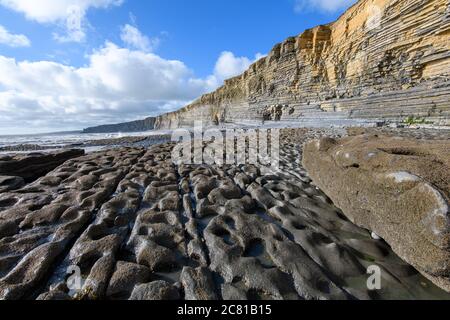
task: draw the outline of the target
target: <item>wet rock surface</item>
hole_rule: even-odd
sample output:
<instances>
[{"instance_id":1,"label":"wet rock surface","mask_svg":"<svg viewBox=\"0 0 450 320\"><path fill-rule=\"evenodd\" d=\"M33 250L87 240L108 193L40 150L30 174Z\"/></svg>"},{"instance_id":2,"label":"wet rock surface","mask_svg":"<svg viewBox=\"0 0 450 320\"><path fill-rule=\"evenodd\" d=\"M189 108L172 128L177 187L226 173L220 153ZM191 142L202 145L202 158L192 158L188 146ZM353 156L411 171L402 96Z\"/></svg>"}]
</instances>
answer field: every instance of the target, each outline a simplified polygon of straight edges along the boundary
<instances>
[{"instance_id":1,"label":"wet rock surface","mask_svg":"<svg viewBox=\"0 0 450 320\"><path fill-rule=\"evenodd\" d=\"M450 221L449 210L450 188L450 140L439 140L429 141L369 134L337 140L326 138L311 142L305 146L304 164L316 184L329 195L336 205L340 207L353 222L370 230L387 241L399 255L444 289L450 292Z\"/></svg>"},{"instance_id":2,"label":"wet rock surface","mask_svg":"<svg viewBox=\"0 0 450 320\"><path fill-rule=\"evenodd\" d=\"M31 182L41 177L59 166L68 160L74 158L79 157L84 155L84 151L76 149L47 153L31 153L26 155L4 156L0 156L0 175L9 176L15 176L23 178L27 182Z\"/></svg>"},{"instance_id":3,"label":"wet rock surface","mask_svg":"<svg viewBox=\"0 0 450 320\"><path fill-rule=\"evenodd\" d=\"M15 145L0 147L0 152L20 152L35 151L39 151L55 149L60 149L60 147L48 146L43 146L36 144L17 144L19 145Z\"/></svg>"},{"instance_id":4,"label":"wet rock surface","mask_svg":"<svg viewBox=\"0 0 450 320\"><path fill-rule=\"evenodd\" d=\"M222 299L290 299L381 299L450 298L448 294L437 287L398 257L384 241L372 239L371 232L352 224L326 195L315 187L301 164L303 141L327 134L336 137L345 134L345 130L287 130L282 132L281 171L275 171L257 165L176 165L172 159L174 144L170 143L144 148L122 148L94 153L68 161L42 178L20 189L0 194L0 299L30 299L53 300L78 299L121 299L143 300L174 299L199 300ZM382 271L382 289L370 292L367 287L367 267L377 265Z\"/></svg>"},{"instance_id":5,"label":"wet rock surface","mask_svg":"<svg viewBox=\"0 0 450 320\"><path fill-rule=\"evenodd\" d=\"M160 135L144 136L130 137L114 138L94 140L88 141L83 143L83 147L103 146L104 147L148 147L152 145L168 142L170 141L170 135L158 134Z\"/></svg>"},{"instance_id":6,"label":"wet rock surface","mask_svg":"<svg viewBox=\"0 0 450 320\"><path fill-rule=\"evenodd\" d=\"M25 182L23 178L14 176L1 176L0 174L0 193L2 192L14 190L18 189L25 185Z\"/></svg>"}]
</instances>

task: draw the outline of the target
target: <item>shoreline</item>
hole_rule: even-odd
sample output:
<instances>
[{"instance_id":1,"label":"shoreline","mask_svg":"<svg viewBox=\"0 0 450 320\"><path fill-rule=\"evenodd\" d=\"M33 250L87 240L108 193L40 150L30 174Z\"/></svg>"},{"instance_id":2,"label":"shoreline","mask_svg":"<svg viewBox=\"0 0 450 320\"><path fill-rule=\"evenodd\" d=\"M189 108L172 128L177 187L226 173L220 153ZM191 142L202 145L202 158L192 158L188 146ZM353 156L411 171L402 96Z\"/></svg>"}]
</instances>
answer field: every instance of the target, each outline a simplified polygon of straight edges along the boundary
<instances>
[{"instance_id":1,"label":"shoreline","mask_svg":"<svg viewBox=\"0 0 450 320\"><path fill-rule=\"evenodd\" d=\"M177 129L167 130L157 130L149 132L112 133L106 134L97 134L102 136L109 135L117 135L118 137L91 139L82 140L78 142L51 145L51 146L36 144L19 144L13 143L9 145L4 145L0 147L0 155L17 154L25 154L31 152L52 152L64 149L70 149L77 148L84 149L87 153L92 152L125 146L141 146L146 147L156 144L170 141L172 133L177 130L184 130L193 131L194 127L181 127ZM325 123L320 119L301 122L295 121L266 121L264 124L259 121L248 121L222 124L218 126L209 125L202 129L206 130L213 129L224 130L243 129L245 130L254 129L340 129L345 130L351 128L384 128L390 130L400 129L401 130L421 130L437 132L450 132L450 127L429 125L407 125L403 123L378 121L358 119L352 120L339 120L331 121L326 119Z\"/></svg>"}]
</instances>

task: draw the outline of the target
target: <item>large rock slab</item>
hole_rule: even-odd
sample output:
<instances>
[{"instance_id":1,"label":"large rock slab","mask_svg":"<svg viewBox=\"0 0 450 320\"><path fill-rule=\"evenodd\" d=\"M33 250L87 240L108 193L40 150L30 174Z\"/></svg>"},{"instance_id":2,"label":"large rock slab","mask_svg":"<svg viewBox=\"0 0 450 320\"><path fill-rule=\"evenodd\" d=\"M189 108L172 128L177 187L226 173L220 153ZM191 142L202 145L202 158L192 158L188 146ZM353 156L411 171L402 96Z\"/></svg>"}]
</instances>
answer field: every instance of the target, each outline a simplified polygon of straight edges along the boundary
<instances>
[{"instance_id":1,"label":"large rock slab","mask_svg":"<svg viewBox=\"0 0 450 320\"><path fill-rule=\"evenodd\" d=\"M26 155L4 156L0 158L0 175L7 176L14 176L23 178L27 182L31 182L45 175L59 166L68 160L74 158L79 157L84 155L84 150L76 149L66 150L50 153L31 153Z\"/></svg>"},{"instance_id":2,"label":"large rock slab","mask_svg":"<svg viewBox=\"0 0 450 320\"><path fill-rule=\"evenodd\" d=\"M443 289L450 291L450 228L449 205L450 181L450 141L431 141L373 135L362 135L338 140L325 138L307 143L304 150L303 163L316 185L325 192L352 222L369 230L380 236L388 242L396 253Z\"/></svg>"}]
</instances>

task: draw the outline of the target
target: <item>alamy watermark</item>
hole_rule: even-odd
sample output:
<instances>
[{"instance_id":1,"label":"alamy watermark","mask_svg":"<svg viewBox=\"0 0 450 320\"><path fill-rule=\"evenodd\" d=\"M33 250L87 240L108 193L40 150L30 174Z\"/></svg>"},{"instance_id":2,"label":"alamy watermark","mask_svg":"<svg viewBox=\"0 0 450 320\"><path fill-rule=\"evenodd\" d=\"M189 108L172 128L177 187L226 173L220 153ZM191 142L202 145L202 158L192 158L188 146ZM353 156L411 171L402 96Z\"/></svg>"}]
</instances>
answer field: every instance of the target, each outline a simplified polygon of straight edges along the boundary
<instances>
[{"instance_id":1,"label":"alamy watermark","mask_svg":"<svg viewBox=\"0 0 450 320\"><path fill-rule=\"evenodd\" d=\"M224 165L261 165L269 167L274 170L278 170L280 161L280 129L223 129L213 128L205 130L201 122L195 122L194 130L182 129L175 130L172 135L172 141L177 143L172 152L172 159L175 164L180 165L202 165L202 164L223 166Z\"/></svg>"},{"instance_id":2,"label":"alamy watermark","mask_svg":"<svg viewBox=\"0 0 450 320\"><path fill-rule=\"evenodd\" d=\"M383 9L376 5L372 4L367 7L367 12L366 12L368 16L366 23L366 29L369 31L374 30L381 27L383 16Z\"/></svg>"},{"instance_id":3,"label":"alamy watermark","mask_svg":"<svg viewBox=\"0 0 450 320\"><path fill-rule=\"evenodd\" d=\"M81 291L83 285L82 281L81 272L81 268L75 265L71 265L73 266L69 266L66 272L67 275L69 275L66 280L66 284L68 289L76 292Z\"/></svg>"},{"instance_id":4,"label":"alamy watermark","mask_svg":"<svg viewBox=\"0 0 450 320\"><path fill-rule=\"evenodd\" d=\"M367 287L369 291L381 290L381 269L379 266L375 265L370 265L367 270L367 274L371 276L367 279Z\"/></svg>"}]
</instances>

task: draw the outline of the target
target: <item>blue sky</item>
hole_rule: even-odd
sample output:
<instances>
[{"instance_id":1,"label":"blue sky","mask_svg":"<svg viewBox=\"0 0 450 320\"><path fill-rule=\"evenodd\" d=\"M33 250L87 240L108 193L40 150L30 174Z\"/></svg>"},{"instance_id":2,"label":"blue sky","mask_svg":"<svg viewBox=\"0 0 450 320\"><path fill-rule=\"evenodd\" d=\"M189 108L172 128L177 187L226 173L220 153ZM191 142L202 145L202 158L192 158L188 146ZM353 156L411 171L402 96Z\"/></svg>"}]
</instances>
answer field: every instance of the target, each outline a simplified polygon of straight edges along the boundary
<instances>
[{"instance_id":1,"label":"blue sky","mask_svg":"<svg viewBox=\"0 0 450 320\"><path fill-rule=\"evenodd\" d=\"M25 133L80 129L89 125L126 121L177 109L203 93L213 90L227 78L241 73L255 60L268 52L277 43L308 28L333 21L356 1L347 0L144 0L0 0L0 134Z\"/></svg>"}]
</instances>

